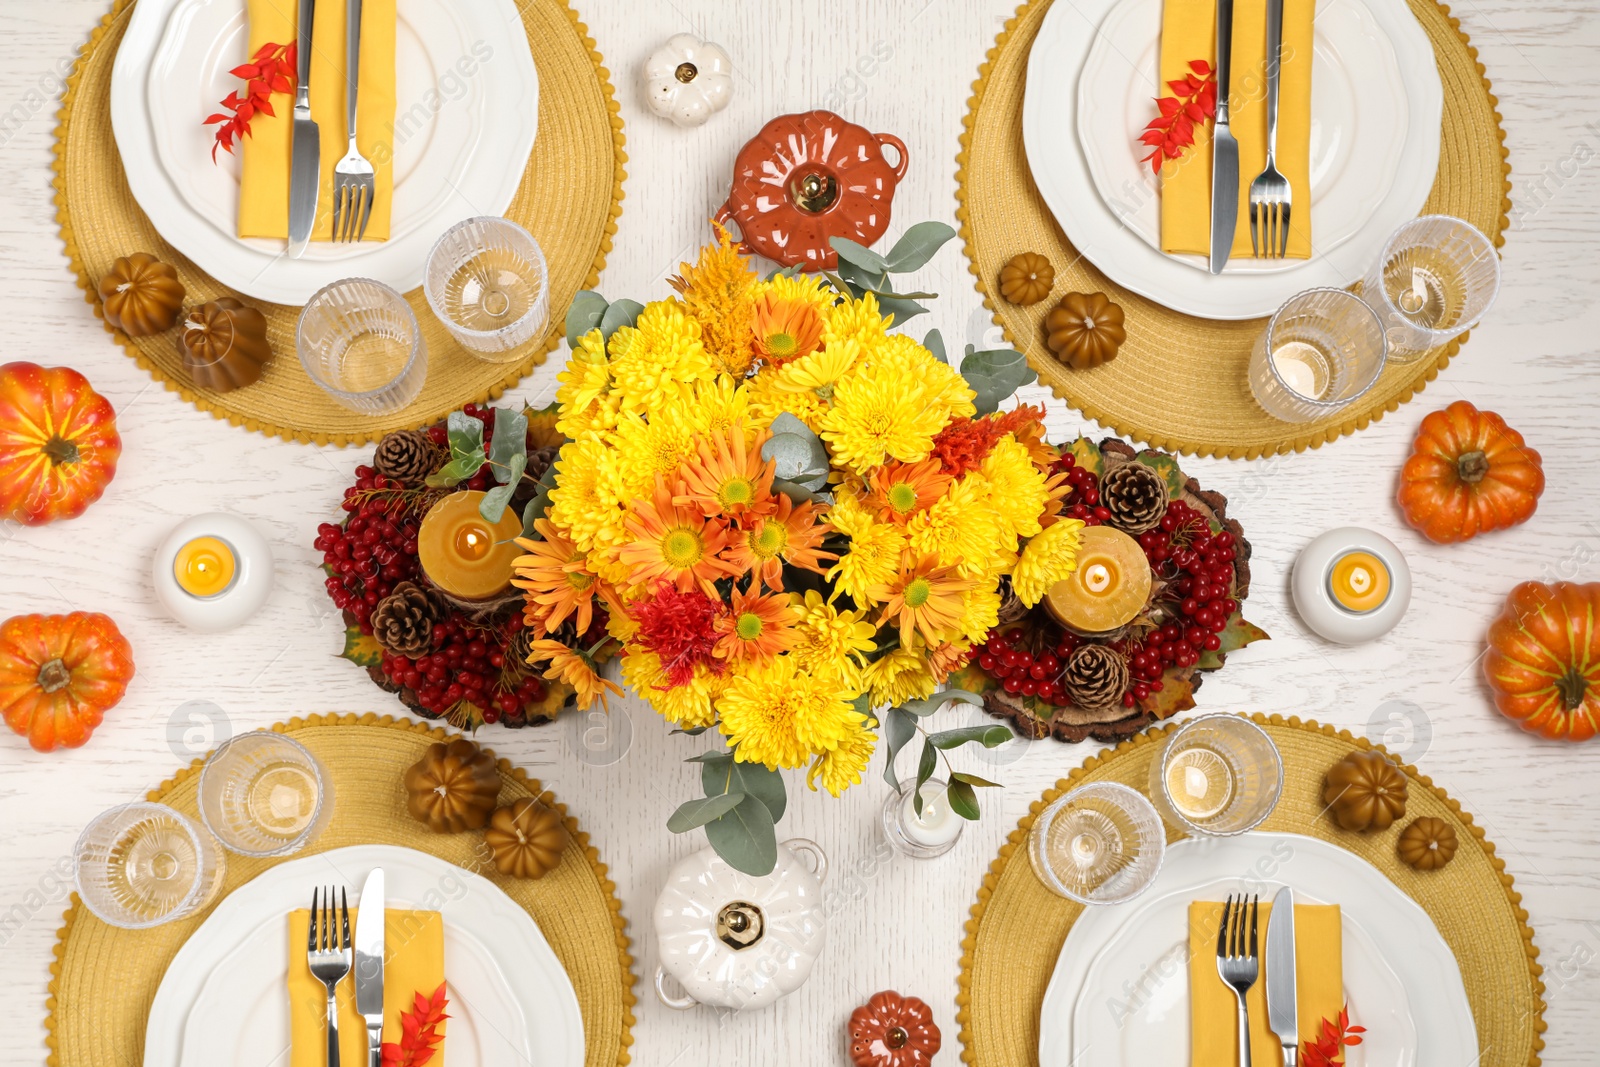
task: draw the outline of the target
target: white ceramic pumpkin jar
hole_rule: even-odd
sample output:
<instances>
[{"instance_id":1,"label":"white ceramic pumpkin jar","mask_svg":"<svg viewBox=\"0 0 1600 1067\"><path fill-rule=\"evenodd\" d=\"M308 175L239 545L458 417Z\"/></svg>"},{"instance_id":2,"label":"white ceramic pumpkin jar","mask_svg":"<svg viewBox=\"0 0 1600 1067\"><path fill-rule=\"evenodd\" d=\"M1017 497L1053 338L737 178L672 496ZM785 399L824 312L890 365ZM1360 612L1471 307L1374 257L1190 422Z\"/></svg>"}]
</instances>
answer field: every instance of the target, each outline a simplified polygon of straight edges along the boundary
<instances>
[{"instance_id":1,"label":"white ceramic pumpkin jar","mask_svg":"<svg viewBox=\"0 0 1600 1067\"><path fill-rule=\"evenodd\" d=\"M701 40L689 34L675 34L654 51L645 62L642 73L645 102L653 113L681 127L701 126L714 114L727 106L733 95L732 64L726 52L715 44Z\"/></svg>"}]
</instances>

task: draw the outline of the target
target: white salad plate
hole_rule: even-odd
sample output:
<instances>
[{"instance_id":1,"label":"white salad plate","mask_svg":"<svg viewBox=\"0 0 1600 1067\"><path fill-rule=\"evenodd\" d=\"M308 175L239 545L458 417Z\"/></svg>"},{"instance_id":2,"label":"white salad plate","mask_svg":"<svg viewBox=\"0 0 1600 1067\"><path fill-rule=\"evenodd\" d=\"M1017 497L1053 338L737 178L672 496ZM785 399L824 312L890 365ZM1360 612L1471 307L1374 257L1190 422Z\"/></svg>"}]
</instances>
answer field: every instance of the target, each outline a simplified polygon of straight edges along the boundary
<instances>
[{"instance_id":1,"label":"white salad plate","mask_svg":"<svg viewBox=\"0 0 1600 1067\"><path fill-rule=\"evenodd\" d=\"M1119 284L1180 312L1215 319L1248 319L1267 315L1292 294L1317 286L1348 286L1361 277L1394 229L1421 210L1437 174L1443 89L1427 34L1405 6L1386 2L1369 8L1359 0L1325 0L1319 6L1313 72L1312 185L1313 255L1310 259L1262 264L1248 258L1234 258L1220 277L1206 273L1198 257L1169 256L1159 249L1159 187L1136 137L1155 109L1160 0L1061 0L1048 11L1030 52L1023 115L1024 144L1032 176L1047 205L1076 249ZM1325 217L1320 197L1325 192L1361 217L1360 225ZM1091 83L1085 72L1096 52L1099 75ZM1389 111L1381 120L1373 115L1382 95ZM1400 92L1390 82L1397 70Z\"/></svg>"},{"instance_id":2,"label":"white salad plate","mask_svg":"<svg viewBox=\"0 0 1600 1067\"><path fill-rule=\"evenodd\" d=\"M1156 881L1144 895L1123 905L1085 908L1065 940L1043 1001L1040 1020L1040 1067L1189 1063L1188 905L1195 900L1221 900L1230 894L1246 893L1268 899L1283 885L1292 886L1304 902L1335 902L1341 906L1343 983L1353 1022L1368 1028L1363 1045L1350 1049L1349 1067L1392 1067L1477 1062L1478 1051L1472 1014L1456 960L1425 911L1380 872L1355 855L1319 839L1292 834L1256 833L1229 838L1185 839L1170 846Z\"/></svg>"},{"instance_id":3,"label":"white salad plate","mask_svg":"<svg viewBox=\"0 0 1600 1067\"><path fill-rule=\"evenodd\" d=\"M438 910L443 918L449 1015L444 1062L485 1067L581 1067L585 1057L582 1017L571 981L531 917L491 882L425 853L394 846L368 845L343 848L292 860L271 868L224 899L177 953L158 988L147 1023L143 1067L285 1067L289 1063L290 1027L287 995L289 910L309 905L311 889L328 884L348 886L352 905L359 906L358 888L373 867L385 868L388 907Z\"/></svg>"},{"instance_id":4,"label":"white salad plate","mask_svg":"<svg viewBox=\"0 0 1600 1067\"><path fill-rule=\"evenodd\" d=\"M502 214L510 204L526 166L537 131L537 74L515 0L476 0L468 5L441 0L407 0L399 5L396 52L397 105L388 143L393 150L395 183L390 240L344 244L314 241L299 260L285 256L286 241L237 237L241 163L238 153L212 152L216 127L203 125L225 96L243 85L228 72L248 59L245 0L145 0L135 6L113 69L112 126L132 193L163 238L220 282L258 299L297 306L333 280L355 276L373 278L404 292L420 286L427 254L444 231L468 217ZM292 101L280 96L273 105L287 112Z\"/></svg>"}]
</instances>

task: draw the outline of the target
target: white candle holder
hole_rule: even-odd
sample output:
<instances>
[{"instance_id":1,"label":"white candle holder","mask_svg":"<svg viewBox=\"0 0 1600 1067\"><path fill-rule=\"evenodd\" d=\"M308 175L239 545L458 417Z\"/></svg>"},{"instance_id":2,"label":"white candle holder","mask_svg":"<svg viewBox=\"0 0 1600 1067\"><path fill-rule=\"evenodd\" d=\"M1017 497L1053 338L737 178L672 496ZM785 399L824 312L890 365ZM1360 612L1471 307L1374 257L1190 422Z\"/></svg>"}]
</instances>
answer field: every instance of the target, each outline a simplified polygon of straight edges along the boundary
<instances>
[{"instance_id":1,"label":"white candle holder","mask_svg":"<svg viewBox=\"0 0 1600 1067\"><path fill-rule=\"evenodd\" d=\"M915 780L902 783L900 789L887 797L880 814L885 837L895 850L916 859L929 859L945 854L953 848L960 837L968 820L951 809L946 796L947 782L934 778L922 785L923 812L920 818L915 812L912 792Z\"/></svg>"},{"instance_id":2,"label":"white candle holder","mask_svg":"<svg viewBox=\"0 0 1600 1067\"><path fill-rule=\"evenodd\" d=\"M223 513L210 513L190 517L175 527L155 553L152 579L157 598L172 617L192 630L209 633L229 630L243 623L265 604L274 582L274 561L268 541L254 526L239 517ZM198 551L206 555L182 581L178 573L179 559L187 550L190 558ZM221 566L223 579L214 593L209 591L209 568Z\"/></svg>"},{"instance_id":3,"label":"white candle holder","mask_svg":"<svg viewBox=\"0 0 1600 1067\"><path fill-rule=\"evenodd\" d=\"M1325 532L1313 540L1296 559L1291 585L1292 597L1298 613L1309 628L1327 640L1350 646L1375 640L1393 629L1408 608L1412 586L1408 564L1396 545L1378 533L1359 527L1344 527Z\"/></svg>"}]
</instances>

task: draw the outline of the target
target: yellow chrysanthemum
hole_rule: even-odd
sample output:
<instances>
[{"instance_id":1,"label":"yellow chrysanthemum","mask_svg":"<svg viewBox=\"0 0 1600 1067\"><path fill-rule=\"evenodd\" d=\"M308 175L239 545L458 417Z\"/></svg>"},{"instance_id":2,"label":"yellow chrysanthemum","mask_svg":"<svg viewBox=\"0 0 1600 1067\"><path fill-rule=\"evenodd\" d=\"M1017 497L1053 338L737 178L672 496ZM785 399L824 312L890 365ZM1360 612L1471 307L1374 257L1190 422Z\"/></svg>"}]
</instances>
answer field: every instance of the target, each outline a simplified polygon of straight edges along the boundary
<instances>
[{"instance_id":1,"label":"yellow chrysanthemum","mask_svg":"<svg viewBox=\"0 0 1600 1067\"><path fill-rule=\"evenodd\" d=\"M720 374L714 380L697 382L666 401L659 409L649 413L652 421L667 421L689 428L701 435L723 432L736 421L746 421L750 415L747 391L726 374ZM756 428L746 427L753 434Z\"/></svg>"},{"instance_id":2,"label":"yellow chrysanthemum","mask_svg":"<svg viewBox=\"0 0 1600 1067\"><path fill-rule=\"evenodd\" d=\"M809 393L824 401L831 400L834 385L854 367L861 355L861 345L855 340L838 341L829 347L762 373L774 376L777 386L785 392L805 394Z\"/></svg>"},{"instance_id":3,"label":"yellow chrysanthemum","mask_svg":"<svg viewBox=\"0 0 1600 1067\"><path fill-rule=\"evenodd\" d=\"M835 671L853 688L860 689L861 670L865 655L875 650L873 625L865 620L865 611L839 611L816 590L808 590L803 596L797 593L790 596L791 605L801 615L794 629L795 642L791 652L804 670L816 674Z\"/></svg>"},{"instance_id":4,"label":"yellow chrysanthemum","mask_svg":"<svg viewBox=\"0 0 1600 1067\"><path fill-rule=\"evenodd\" d=\"M649 494L658 475L674 486L680 467L698 451L699 441L693 426L680 420L666 417L652 417L647 421L636 413L624 413L611 439L622 493L628 500Z\"/></svg>"},{"instance_id":5,"label":"yellow chrysanthemum","mask_svg":"<svg viewBox=\"0 0 1600 1067\"><path fill-rule=\"evenodd\" d=\"M807 773L807 786L815 792L818 781L833 796L837 797L849 786L860 783L862 772L869 763L878 736L864 723L856 726L831 750L816 757Z\"/></svg>"},{"instance_id":6,"label":"yellow chrysanthemum","mask_svg":"<svg viewBox=\"0 0 1600 1067\"><path fill-rule=\"evenodd\" d=\"M933 554L942 566L954 566L963 578L998 577L1002 563L1004 546L999 542L1002 531L994 512L985 499L984 487L969 477L953 484L947 492L927 509L912 516L906 527L911 548L918 558Z\"/></svg>"},{"instance_id":7,"label":"yellow chrysanthemum","mask_svg":"<svg viewBox=\"0 0 1600 1067\"><path fill-rule=\"evenodd\" d=\"M786 412L793 415L814 432L818 431L829 404L813 391L795 392L782 388L774 371L763 371L750 380L742 391L746 399L751 428L759 430L768 428L774 419Z\"/></svg>"},{"instance_id":8,"label":"yellow chrysanthemum","mask_svg":"<svg viewBox=\"0 0 1600 1067\"><path fill-rule=\"evenodd\" d=\"M837 295L824 277L803 272L792 276L776 273L770 278L757 284L753 291L756 297L769 295L782 300L805 304L825 316L835 303Z\"/></svg>"},{"instance_id":9,"label":"yellow chrysanthemum","mask_svg":"<svg viewBox=\"0 0 1600 1067\"><path fill-rule=\"evenodd\" d=\"M611 386L611 373L602 333L597 327L581 337L565 368L556 378L561 383L556 395L559 414L555 428L563 435L574 438L605 428L605 415L608 411L613 425L618 404L614 400L608 403Z\"/></svg>"},{"instance_id":10,"label":"yellow chrysanthemum","mask_svg":"<svg viewBox=\"0 0 1600 1067\"><path fill-rule=\"evenodd\" d=\"M688 315L685 307L674 299L651 302L641 311L634 326L619 327L609 342L610 366L614 389L621 397L623 411L647 413L658 410L664 402L680 395L684 387L693 382L712 379L717 373L701 342L701 325Z\"/></svg>"},{"instance_id":11,"label":"yellow chrysanthemum","mask_svg":"<svg viewBox=\"0 0 1600 1067\"><path fill-rule=\"evenodd\" d=\"M1070 519L1057 522L1030 540L1024 548L1011 575L1013 590L1023 604L1032 608L1057 583L1063 580L1075 570L1083 525L1080 520Z\"/></svg>"},{"instance_id":12,"label":"yellow chrysanthemum","mask_svg":"<svg viewBox=\"0 0 1600 1067\"><path fill-rule=\"evenodd\" d=\"M848 374L833 387L832 406L821 421L820 435L827 441L835 463L864 476L891 457L908 463L926 458L932 448L933 438L949 419L949 407L931 404L913 377L868 361Z\"/></svg>"},{"instance_id":13,"label":"yellow chrysanthemum","mask_svg":"<svg viewBox=\"0 0 1600 1067\"><path fill-rule=\"evenodd\" d=\"M881 312L875 296L868 292L860 300L846 299L826 309L824 316L823 341L824 347L830 347L839 341L854 340L869 348L885 338L894 316L884 316Z\"/></svg>"},{"instance_id":14,"label":"yellow chrysanthemum","mask_svg":"<svg viewBox=\"0 0 1600 1067\"><path fill-rule=\"evenodd\" d=\"M900 529L890 524L872 524L851 536L849 549L828 572L827 577L835 581L835 589L846 594L859 604L868 603L871 589L890 583L898 574L902 554L906 546L906 537Z\"/></svg>"},{"instance_id":15,"label":"yellow chrysanthemum","mask_svg":"<svg viewBox=\"0 0 1600 1067\"><path fill-rule=\"evenodd\" d=\"M923 403L941 410L946 421L955 416L971 418L977 413L973 402L975 394L965 380L949 365L938 360L920 342L904 334L890 334L871 351L872 362L882 373L901 376L914 381Z\"/></svg>"},{"instance_id":16,"label":"yellow chrysanthemum","mask_svg":"<svg viewBox=\"0 0 1600 1067\"><path fill-rule=\"evenodd\" d=\"M556 487L552 490L549 517L555 525L569 532L580 551L593 552L597 547L618 545L624 538L623 523L625 512L616 453L597 440L592 438L571 442L563 447L556 462Z\"/></svg>"},{"instance_id":17,"label":"yellow chrysanthemum","mask_svg":"<svg viewBox=\"0 0 1600 1067\"><path fill-rule=\"evenodd\" d=\"M655 653L632 650L622 659L622 671L625 682L667 720L687 730L709 726L717 719L713 703L726 686L729 678L725 675L715 675L702 666L697 667L693 678L687 683L668 688L667 678Z\"/></svg>"},{"instance_id":18,"label":"yellow chrysanthemum","mask_svg":"<svg viewBox=\"0 0 1600 1067\"><path fill-rule=\"evenodd\" d=\"M986 640L988 633L997 625L1001 599L996 588L989 585L967 591L963 596L961 616L956 626L967 641L976 643Z\"/></svg>"},{"instance_id":19,"label":"yellow chrysanthemum","mask_svg":"<svg viewBox=\"0 0 1600 1067\"><path fill-rule=\"evenodd\" d=\"M729 740L739 762L761 763L771 769L802 766L814 755L832 750L849 739L865 718L849 704L856 694L842 686L836 676L801 673L794 658L782 655L759 669L734 675L717 702L721 731Z\"/></svg>"},{"instance_id":20,"label":"yellow chrysanthemum","mask_svg":"<svg viewBox=\"0 0 1600 1067\"><path fill-rule=\"evenodd\" d=\"M897 706L911 700L926 698L932 694L938 683L932 673L924 651L898 647L869 664L864 673L864 679L874 707Z\"/></svg>"},{"instance_id":21,"label":"yellow chrysanthemum","mask_svg":"<svg viewBox=\"0 0 1600 1067\"><path fill-rule=\"evenodd\" d=\"M669 284L682 295L684 302L701 325L703 346L719 372L741 377L749 368L753 355L753 337L750 326L752 304L761 284L758 275L738 250L725 228L714 223L718 241L702 248L696 264L680 263L680 276L669 279Z\"/></svg>"},{"instance_id":22,"label":"yellow chrysanthemum","mask_svg":"<svg viewBox=\"0 0 1600 1067\"><path fill-rule=\"evenodd\" d=\"M828 521L838 531L852 537L864 532L877 524L877 520L864 496L864 488L859 480L847 476L845 480L834 488L834 503L828 513Z\"/></svg>"},{"instance_id":23,"label":"yellow chrysanthemum","mask_svg":"<svg viewBox=\"0 0 1600 1067\"><path fill-rule=\"evenodd\" d=\"M1030 537L1040 532L1039 518L1048 500L1045 475L1034 465L1029 449L1008 433L996 445L981 465L980 472L988 486L988 504L1011 533L1021 537Z\"/></svg>"}]
</instances>

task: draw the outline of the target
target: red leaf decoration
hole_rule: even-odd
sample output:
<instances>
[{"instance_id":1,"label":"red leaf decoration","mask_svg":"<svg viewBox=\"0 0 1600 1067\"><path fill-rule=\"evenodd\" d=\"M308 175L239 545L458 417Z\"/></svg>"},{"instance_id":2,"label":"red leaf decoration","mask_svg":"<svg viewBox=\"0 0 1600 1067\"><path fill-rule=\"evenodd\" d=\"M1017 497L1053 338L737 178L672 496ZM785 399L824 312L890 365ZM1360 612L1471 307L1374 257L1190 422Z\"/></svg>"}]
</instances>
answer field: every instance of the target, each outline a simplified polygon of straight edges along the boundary
<instances>
[{"instance_id":1,"label":"red leaf decoration","mask_svg":"<svg viewBox=\"0 0 1600 1067\"><path fill-rule=\"evenodd\" d=\"M230 73L246 82L245 94L242 98L237 90L231 91L221 103L226 112L210 115L203 124L217 126L212 153L213 163L219 147L232 154L234 141L251 134L250 123L257 114L276 116L269 99L275 93L293 93L296 72L296 44L282 45L267 42L251 57L255 62L238 65Z\"/></svg>"},{"instance_id":2,"label":"red leaf decoration","mask_svg":"<svg viewBox=\"0 0 1600 1067\"><path fill-rule=\"evenodd\" d=\"M1194 144L1194 128L1215 117L1216 86L1211 65L1206 60L1193 60L1188 65L1193 74L1167 82L1167 87L1175 95L1156 98L1159 116L1146 125L1139 137L1140 142L1155 149L1141 161L1150 163L1153 171L1159 173L1165 160L1180 158L1184 150Z\"/></svg>"},{"instance_id":3,"label":"red leaf decoration","mask_svg":"<svg viewBox=\"0 0 1600 1067\"><path fill-rule=\"evenodd\" d=\"M1209 77L1213 72L1211 65L1203 59L1190 61L1189 66L1192 71L1203 78Z\"/></svg>"},{"instance_id":4,"label":"red leaf decoration","mask_svg":"<svg viewBox=\"0 0 1600 1067\"><path fill-rule=\"evenodd\" d=\"M449 1016L443 1010L449 1004L445 997L446 985L442 982L430 998L419 991L414 996L412 1010L401 1014L402 1039L399 1043L387 1042L382 1045L382 1067L423 1067L433 1058L445 1035L438 1029Z\"/></svg>"},{"instance_id":5,"label":"red leaf decoration","mask_svg":"<svg viewBox=\"0 0 1600 1067\"><path fill-rule=\"evenodd\" d=\"M1321 1021L1320 1035L1303 1043L1301 1062L1302 1067L1340 1067L1339 1058L1346 1047L1361 1044L1363 1039L1359 1035L1367 1031L1364 1027L1350 1025L1347 1005L1339 1013L1336 1020L1325 1018Z\"/></svg>"}]
</instances>

